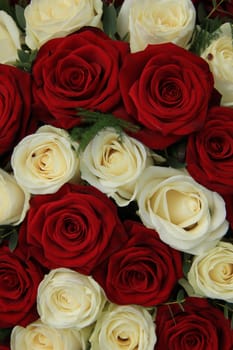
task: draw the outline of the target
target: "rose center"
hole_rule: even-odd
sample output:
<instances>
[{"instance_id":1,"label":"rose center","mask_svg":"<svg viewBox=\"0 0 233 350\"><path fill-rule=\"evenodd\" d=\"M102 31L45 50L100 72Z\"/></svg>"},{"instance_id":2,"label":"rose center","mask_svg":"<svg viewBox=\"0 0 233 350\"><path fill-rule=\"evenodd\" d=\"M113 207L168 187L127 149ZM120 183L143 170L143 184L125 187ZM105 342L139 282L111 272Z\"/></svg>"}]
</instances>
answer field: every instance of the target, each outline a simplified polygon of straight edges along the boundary
<instances>
[{"instance_id":1,"label":"rose center","mask_svg":"<svg viewBox=\"0 0 233 350\"><path fill-rule=\"evenodd\" d=\"M211 279L215 281L216 282L225 284L226 282L233 283L233 264L227 263L220 263L216 265L215 265L214 269L211 270L209 274Z\"/></svg>"},{"instance_id":2,"label":"rose center","mask_svg":"<svg viewBox=\"0 0 233 350\"><path fill-rule=\"evenodd\" d=\"M207 150L210 157L210 158L216 160L220 158L221 162L224 157L225 159L232 155L230 144L225 142L223 137L219 136L216 136L209 139L207 145Z\"/></svg>"}]
</instances>

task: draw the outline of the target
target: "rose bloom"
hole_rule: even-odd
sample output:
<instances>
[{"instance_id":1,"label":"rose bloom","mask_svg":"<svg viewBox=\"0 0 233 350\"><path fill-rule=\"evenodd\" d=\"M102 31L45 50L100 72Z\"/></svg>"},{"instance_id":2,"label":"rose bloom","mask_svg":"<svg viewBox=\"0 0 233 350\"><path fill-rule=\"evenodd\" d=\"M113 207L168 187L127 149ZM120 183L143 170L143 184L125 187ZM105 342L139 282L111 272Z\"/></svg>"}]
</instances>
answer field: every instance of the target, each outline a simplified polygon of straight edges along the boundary
<instances>
[{"instance_id":1,"label":"rose bloom","mask_svg":"<svg viewBox=\"0 0 233 350\"><path fill-rule=\"evenodd\" d=\"M33 129L35 122L35 117L32 122L30 119L31 107L31 79L29 74L15 67L4 64L0 64L0 75L1 79L0 86L0 116L1 114L0 123L0 159L5 162L6 158L9 156L17 142Z\"/></svg>"},{"instance_id":2,"label":"rose bloom","mask_svg":"<svg viewBox=\"0 0 233 350\"><path fill-rule=\"evenodd\" d=\"M33 194L43 194L56 192L64 183L72 180L74 181L79 179L79 161L77 155L77 151L78 145L72 143L68 133L64 130L49 126L41 126L34 134L26 136L15 147L11 159L11 163L14 173L15 178L19 184Z\"/></svg>"},{"instance_id":3,"label":"rose bloom","mask_svg":"<svg viewBox=\"0 0 233 350\"><path fill-rule=\"evenodd\" d=\"M197 134L190 135L186 150L186 158L187 168L189 172L193 177L197 181L211 190L216 191L223 195L228 195L233 194L233 132L233 111L231 108L223 107L214 107L209 110L207 120L202 129Z\"/></svg>"},{"instance_id":4,"label":"rose bloom","mask_svg":"<svg viewBox=\"0 0 233 350\"><path fill-rule=\"evenodd\" d=\"M95 328L90 338L91 350L107 350L111 349L124 350L136 349L145 350L153 350L156 342L155 328L154 321L150 313L146 309L139 306L133 305L120 306L111 303L108 308L105 310L97 321Z\"/></svg>"},{"instance_id":5,"label":"rose bloom","mask_svg":"<svg viewBox=\"0 0 233 350\"><path fill-rule=\"evenodd\" d=\"M153 306L168 300L177 282L182 276L182 261L180 252L174 250L160 240L159 237L155 231L147 228L142 224L132 221L126 221L125 226L129 236L128 242L119 250L114 253L101 265L94 271L93 275L95 279L103 288L107 296L110 301L120 305L127 304L136 304L146 306Z\"/></svg>"},{"instance_id":6,"label":"rose bloom","mask_svg":"<svg viewBox=\"0 0 233 350\"><path fill-rule=\"evenodd\" d=\"M80 165L81 177L95 187L115 200L118 206L126 206L135 198L137 189L137 180L142 172L144 171L145 167L152 164L152 159L149 150L140 142L124 133L119 138L119 133L117 133L115 129L107 128L98 133L89 143L80 157Z\"/></svg>"},{"instance_id":7,"label":"rose bloom","mask_svg":"<svg viewBox=\"0 0 233 350\"><path fill-rule=\"evenodd\" d=\"M224 242L220 242L217 246L198 256L194 257L190 270L188 273L188 280L197 295L205 296L214 299L221 299L231 303L233 302L233 244Z\"/></svg>"},{"instance_id":8,"label":"rose bloom","mask_svg":"<svg viewBox=\"0 0 233 350\"><path fill-rule=\"evenodd\" d=\"M23 221L25 217L26 213L29 208L29 204L30 194L18 185L13 175L9 174L1 168L0 171L0 225L17 225Z\"/></svg>"},{"instance_id":9,"label":"rose bloom","mask_svg":"<svg viewBox=\"0 0 233 350\"><path fill-rule=\"evenodd\" d=\"M0 345L0 350L11 350L8 345Z\"/></svg>"},{"instance_id":10,"label":"rose bloom","mask_svg":"<svg viewBox=\"0 0 233 350\"><path fill-rule=\"evenodd\" d=\"M228 222L225 220L226 216L225 203L221 196L215 192L212 192L194 181L194 179L183 171L171 168L154 166L146 169L140 179L138 195L137 199L139 208L138 214L145 226L156 230L163 241L175 249L196 255L200 254L210 248L214 247L218 242L226 233L228 229Z\"/></svg>"},{"instance_id":11,"label":"rose bloom","mask_svg":"<svg viewBox=\"0 0 233 350\"><path fill-rule=\"evenodd\" d=\"M16 324L24 326L33 321L38 317L36 310L36 298L38 286L43 277L42 273L38 265L32 259L26 259L25 249L25 246L20 249L16 248L12 253L7 246L1 245L0 250L0 308L1 312L0 317L0 328L7 328L15 326Z\"/></svg>"},{"instance_id":12,"label":"rose bloom","mask_svg":"<svg viewBox=\"0 0 233 350\"><path fill-rule=\"evenodd\" d=\"M231 23L224 23L218 30L219 34L216 39L213 39L209 46L201 53L201 57L206 60L214 77L214 84L216 89L220 92L222 96L221 101L221 105L233 107L233 99L232 95L233 87L233 53Z\"/></svg>"},{"instance_id":13,"label":"rose bloom","mask_svg":"<svg viewBox=\"0 0 233 350\"><path fill-rule=\"evenodd\" d=\"M34 349L55 350L87 350L87 332L85 329L81 331L73 328L65 329L59 329L53 328L47 325L42 323L40 319L28 325L26 328L18 326L14 326L11 336L11 350L30 350Z\"/></svg>"},{"instance_id":14,"label":"rose bloom","mask_svg":"<svg viewBox=\"0 0 233 350\"><path fill-rule=\"evenodd\" d=\"M122 96L126 110L133 122L140 125L143 129L134 136L138 138L146 145L155 149L163 149L184 136L201 129L205 121L209 102L213 89L213 78L207 63L199 57L186 50L171 43L150 45L143 51L127 55L120 73L120 87Z\"/></svg>"},{"instance_id":15,"label":"rose bloom","mask_svg":"<svg viewBox=\"0 0 233 350\"><path fill-rule=\"evenodd\" d=\"M16 24L10 15L9 15L4 11L0 11L0 43L1 47L0 58L0 63L7 63L9 64L15 62L18 57L17 50L20 49L21 45L20 40L20 32Z\"/></svg>"},{"instance_id":16,"label":"rose bloom","mask_svg":"<svg viewBox=\"0 0 233 350\"><path fill-rule=\"evenodd\" d=\"M101 313L106 301L105 295L100 287L92 277L83 275L70 269L59 268L50 271L41 282L38 288L37 303L37 307L38 313L42 322L56 328L73 328L82 329L92 324L97 320Z\"/></svg>"},{"instance_id":17,"label":"rose bloom","mask_svg":"<svg viewBox=\"0 0 233 350\"><path fill-rule=\"evenodd\" d=\"M127 238L124 228L118 216L117 207L113 204L109 198L92 186L86 186L70 184L65 184L60 190L53 194L47 195L38 195L32 198L29 211L20 229L19 238L22 244L26 244L29 248L29 255L33 256L44 266L50 269L61 267L70 268L84 274L90 275L93 269L116 250L120 248Z\"/></svg>"},{"instance_id":18,"label":"rose bloom","mask_svg":"<svg viewBox=\"0 0 233 350\"><path fill-rule=\"evenodd\" d=\"M157 308L156 324L157 342L154 350L173 349L187 349L210 350L231 350L233 336L233 332L230 328L230 321L224 317L224 315L222 311L214 307L205 299L188 297L184 303L182 303L183 308L181 308L179 304L162 305Z\"/></svg>"},{"instance_id":19,"label":"rose bloom","mask_svg":"<svg viewBox=\"0 0 233 350\"><path fill-rule=\"evenodd\" d=\"M31 0L29 5L25 9L24 13L26 24L26 32L25 43L32 49L37 49L52 38L64 37L71 33L72 33L85 26L101 27L101 23L102 9L103 5L101 0L69 0L67 1L53 0L53 3L49 2L46 0Z\"/></svg>"},{"instance_id":20,"label":"rose bloom","mask_svg":"<svg viewBox=\"0 0 233 350\"><path fill-rule=\"evenodd\" d=\"M131 52L135 52L144 50L148 44L158 44L168 42L172 42L186 49L194 30L196 15L196 11L191 0L144 0L143 2L140 0L125 0L120 10L117 21L117 30L122 39L129 33L129 39Z\"/></svg>"},{"instance_id":21,"label":"rose bloom","mask_svg":"<svg viewBox=\"0 0 233 350\"><path fill-rule=\"evenodd\" d=\"M123 58L128 51L128 45L120 41L112 40L100 30L90 28L86 28L76 33L64 38L51 40L42 47L39 51L32 68L33 82L33 91L35 112L42 121L63 128L68 129L81 123L81 121L76 108L81 108L95 110L102 112L108 112L114 109L120 101L119 80L119 71Z\"/></svg>"}]
</instances>

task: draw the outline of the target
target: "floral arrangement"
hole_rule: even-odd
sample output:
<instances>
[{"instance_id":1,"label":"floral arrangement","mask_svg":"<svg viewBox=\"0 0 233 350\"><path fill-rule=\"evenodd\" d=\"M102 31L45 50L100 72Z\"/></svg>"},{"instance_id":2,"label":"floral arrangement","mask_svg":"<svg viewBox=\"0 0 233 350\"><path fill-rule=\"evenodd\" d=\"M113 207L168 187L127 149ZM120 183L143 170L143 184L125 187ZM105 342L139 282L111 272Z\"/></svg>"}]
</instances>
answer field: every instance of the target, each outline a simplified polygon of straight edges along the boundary
<instances>
[{"instance_id":1,"label":"floral arrangement","mask_svg":"<svg viewBox=\"0 0 233 350\"><path fill-rule=\"evenodd\" d=\"M58 350L159 350L164 349L233 350L233 92L232 1L146 0L103 1L99 0L53 0L9 1L0 2L0 112L0 350L27 350L41 349Z\"/></svg>"}]
</instances>

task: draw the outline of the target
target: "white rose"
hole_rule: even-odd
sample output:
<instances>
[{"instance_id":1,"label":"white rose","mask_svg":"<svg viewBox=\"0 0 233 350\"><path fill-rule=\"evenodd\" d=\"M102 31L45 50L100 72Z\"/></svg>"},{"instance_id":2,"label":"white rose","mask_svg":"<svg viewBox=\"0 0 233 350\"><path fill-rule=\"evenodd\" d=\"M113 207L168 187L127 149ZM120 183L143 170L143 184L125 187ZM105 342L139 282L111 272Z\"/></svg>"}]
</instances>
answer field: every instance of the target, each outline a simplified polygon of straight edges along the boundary
<instances>
[{"instance_id":1,"label":"white rose","mask_svg":"<svg viewBox=\"0 0 233 350\"><path fill-rule=\"evenodd\" d=\"M198 295L208 297L214 299L221 299L231 303L233 303L233 244L224 242L219 242L219 244L215 247L205 253L195 257L193 261L189 272L187 277L189 282L195 291Z\"/></svg>"},{"instance_id":2,"label":"white rose","mask_svg":"<svg viewBox=\"0 0 233 350\"><path fill-rule=\"evenodd\" d=\"M55 0L51 1L47 0L31 0L29 5L25 9L26 32L25 43L32 49L37 49L46 42L53 38L63 37L85 26L101 27L101 20L103 4L101 0Z\"/></svg>"},{"instance_id":3,"label":"white rose","mask_svg":"<svg viewBox=\"0 0 233 350\"><path fill-rule=\"evenodd\" d=\"M59 268L50 271L48 275L46 275L40 284L38 289L37 304L38 313L43 322L51 326L58 328L68 328L73 327L80 329L88 326L94 323L101 313L106 301L105 295L100 286L94 280L92 277L83 275L70 269L63 268Z\"/></svg>"},{"instance_id":4,"label":"white rose","mask_svg":"<svg viewBox=\"0 0 233 350\"><path fill-rule=\"evenodd\" d=\"M144 350L153 350L156 342L156 336L154 320L149 312L144 308L139 306L129 305L120 306L114 304L110 304L107 310L103 312L101 316L98 320L89 341L91 344L91 350L129 350L133 349Z\"/></svg>"},{"instance_id":5,"label":"white rose","mask_svg":"<svg viewBox=\"0 0 233 350\"><path fill-rule=\"evenodd\" d=\"M168 42L172 42L182 47L186 48L190 40L194 30L196 17L196 12L191 0L125 0L120 10L117 21L117 30L122 39L129 33L129 39L131 52L143 51L148 44L156 44Z\"/></svg>"},{"instance_id":6,"label":"white rose","mask_svg":"<svg viewBox=\"0 0 233 350\"><path fill-rule=\"evenodd\" d=\"M65 130L56 128L51 126L43 126L37 130L37 132L22 139L15 147L11 159L11 163L14 173L15 178L19 184L33 194L46 194L56 192L64 183L68 182L78 175L79 162L75 148L77 145L71 143L69 135Z\"/></svg>"},{"instance_id":7,"label":"white rose","mask_svg":"<svg viewBox=\"0 0 233 350\"><path fill-rule=\"evenodd\" d=\"M73 328L65 329L59 329L53 328L47 325L42 323L41 320L37 320L26 327L16 326L13 329L11 335L11 350L33 350L37 349L50 350L87 350L87 336L86 329L82 330L72 329Z\"/></svg>"},{"instance_id":8,"label":"white rose","mask_svg":"<svg viewBox=\"0 0 233 350\"><path fill-rule=\"evenodd\" d=\"M29 204L30 194L25 190L18 185L13 175L8 174L7 172L0 168L0 225L17 225L23 221L25 217L26 213L29 208Z\"/></svg>"},{"instance_id":9,"label":"white rose","mask_svg":"<svg viewBox=\"0 0 233 350\"><path fill-rule=\"evenodd\" d=\"M119 206L126 206L135 198L137 189L137 180L147 165L152 164L152 159L149 155L149 150L141 143L135 139L123 133L121 139L118 133L113 128L107 128L98 133L87 146L84 151L80 156L80 165L81 177L95 187L110 197L114 199Z\"/></svg>"},{"instance_id":10,"label":"white rose","mask_svg":"<svg viewBox=\"0 0 233 350\"><path fill-rule=\"evenodd\" d=\"M232 29L231 24L225 22L220 28L218 32L219 36L214 40L211 43L201 54L201 57L206 60L214 77L215 88L221 93L222 97L221 101L221 105L226 106L233 107L233 57L232 34Z\"/></svg>"},{"instance_id":11,"label":"white rose","mask_svg":"<svg viewBox=\"0 0 233 350\"><path fill-rule=\"evenodd\" d=\"M140 179L138 197L139 215L144 225L157 231L162 241L174 248L195 255L199 254L216 245L220 239L226 234L228 227L228 223L225 219L226 216L225 203L220 195L207 189L195 182L193 178L183 171L165 167L160 167L152 166L145 170Z\"/></svg>"},{"instance_id":12,"label":"white rose","mask_svg":"<svg viewBox=\"0 0 233 350\"><path fill-rule=\"evenodd\" d=\"M16 24L10 15L9 15L4 11L0 11L0 45L1 49L0 54L0 63L11 63L15 61L18 57L17 50L21 48L20 37L21 34Z\"/></svg>"}]
</instances>

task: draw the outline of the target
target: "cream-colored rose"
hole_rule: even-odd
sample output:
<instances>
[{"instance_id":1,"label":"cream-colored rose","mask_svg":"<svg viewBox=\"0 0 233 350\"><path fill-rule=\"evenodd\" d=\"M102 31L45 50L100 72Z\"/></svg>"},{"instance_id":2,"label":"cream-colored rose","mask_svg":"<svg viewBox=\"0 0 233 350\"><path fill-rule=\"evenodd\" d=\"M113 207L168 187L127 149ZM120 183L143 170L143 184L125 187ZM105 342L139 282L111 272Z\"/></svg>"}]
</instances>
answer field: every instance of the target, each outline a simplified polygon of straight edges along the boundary
<instances>
[{"instance_id":1,"label":"cream-colored rose","mask_svg":"<svg viewBox=\"0 0 233 350\"><path fill-rule=\"evenodd\" d=\"M14 149L11 160L11 164L13 169L15 178L19 184L33 194L46 194L56 192L64 183L68 182L76 177L78 182L79 168L79 160L77 156L77 151L75 150L78 146L70 141L69 135L65 130L56 128L51 126L43 126L38 129L37 132L24 138L18 143Z\"/></svg>"},{"instance_id":2,"label":"cream-colored rose","mask_svg":"<svg viewBox=\"0 0 233 350\"><path fill-rule=\"evenodd\" d=\"M79 29L85 26L101 27L101 20L103 4L101 0L55 0L51 1L47 0L31 0L29 5L25 8L26 32L25 43L32 49L37 49L46 42L53 38L63 37L78 30Z\"/></svg>"},{"instance_id":3,"label":"cream-colored rose","mask_svg":"<svg viewBox=\"0 0 233 350\"><path fill-rule=\"evenodd\" d=\"M81 177L95 187L110 197L114 199L119 206L124 206L128 205L130 201L134 200L137 190L137 180L140 175L149 164L152 164L152 159L147 148L141 143L135 139L124 134L120 138L118 133L113 128L106 128L97 134L88 145L80 156L80 165Z\"/></svg>"},{"instance_id":4,"label":"cream-colored rose","mask_svg":"<svg viewBox=\"0 0 233 350\"><path fill-rule=\"evenodd\" d=\"M43 322L53 327L60 328L68 328L73 327L80 329L89 326L95 322L101 313L106 301L106 298L104 292L91 276L86 276L70 269L63 268L59 268L50 271L48 275L46 275L40 284L38 289L37 304L38 313Z\"/></svg>"},{"instance_id":5,"label":"cream-colored rose","mask_svg":"<svg viewBox=\"0 0 233 350\"><path fill-rule=\"evenodd\" d=\"M131 52L143 51L148 44L156 44L168 42L172 42L182 47L187 48L195 27L196 13L195 9L191 0L125 0L120 10L117 21L117 30L122 39L129 33L129 39Z\"/></svg>"},{"instance_id":6,"label":"cream-colored rose","mask_svg":"<svg viewBox=\"0 0 233 350\"><path fill-rule=\"evenodd\" d=\"M23 221L25 217L26 213L29 208L29 204L30 194L25 190L18 185L13 175L9 174L1 168L0 170L0 225L17 225Z\"/></svg>"},{"instance_id":7,"label":"cream-colored rose","mask_svg":"<svg viewBox=\"0 0 233 350\"><path fill-rule=\"evenodd\" d=\"M201 57L204 58L209 65L210 69L213 74L215 87L222 95L221 101L221 105L226 106L233 107L233 54L232 35L232 31L230 23L224 23L220 28L218 32L219 34L217 38L213 40L209 46L201 53Z\"/></svg>"},{"instance_id":8,"label":"cream-colored rose","mask_svg":"<svg viewBox=\"0 0 233 350\"><path fill-rule=\"evenodd\" d=\"M26 327L15 326L11 334L11 350L37 350L41 349L46 350L87 350L87 338L90 332L86 332L86 329L80 330L70 328L68 329L59 329L53 328L47 325L42 323L41 320L37 320Z\"/></svg>"},{"instance_id":9,"label":"cream-colored rose","mask_svg":"<svg viewBox=\"0 0 233 350\"><path fill-rule=\"evenodd\" d=\"M190 176L185 171L177 170L172 168L152 166L146 169L140 179L138 197L137 197L139 209L138 213L144 225L157 231L162 241L174 248L195 255L200 254L216 245L220 239L226 234L228 227L228 223L225 218L226 216L225 203L220 195L205 188L199 184Z\"/></svg>"},{"instance_id":10,"label":"cream-colored rose","mask_svg":"<svg viewBox=\"0 0 233 350\"><path fill-rule=\"evenodd\" d=\"M20 31L11 16L9 15L4 11L0 11L0 48L1 46L0 55L0 63L13 63L18 57L17 50L20 49L21 45L20 40Z\"/></svg>"},{"instance_id":11,"label":"cream-colored rose","mask_svg":"<svg viewBox=\"0 0 233 350\"><path fill-rule=\"evenodd\" d=\"M134 305L127 305L121 306L113 304L110 304L108 308L103 312L101 316L97 321L95 328L90 338L91 350L131 350L135 349L142 350L153 350L156 342L156 336L154 320L150 313L145 308Z\"/></svg>"},{"instance_id":12,"label":"cream-colored rose","mask_svg":"<svg viewBox=\"0 0 233 350\"><path fill-rule=\"evenodd\" d=\"M207 297L215 299L221 299L231 303L233 303L233 244L224 242L220 242L217 246L209 250L205 253L195 257L193 261L189 272L187 277L189 282L193 288L196 294Z\"/></svg>"}]
</instances>

